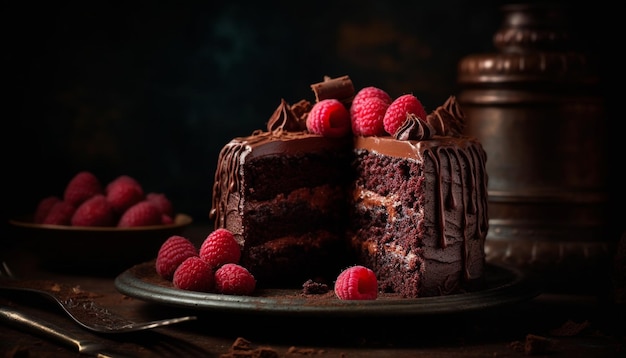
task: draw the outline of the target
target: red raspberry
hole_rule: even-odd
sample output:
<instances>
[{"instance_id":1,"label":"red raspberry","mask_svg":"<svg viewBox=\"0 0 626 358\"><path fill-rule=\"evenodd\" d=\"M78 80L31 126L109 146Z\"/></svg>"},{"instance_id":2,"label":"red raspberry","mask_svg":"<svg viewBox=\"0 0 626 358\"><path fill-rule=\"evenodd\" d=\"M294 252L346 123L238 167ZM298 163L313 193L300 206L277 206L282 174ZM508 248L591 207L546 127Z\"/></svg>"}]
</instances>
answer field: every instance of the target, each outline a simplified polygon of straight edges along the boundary
<instances>
[{"instance_id":1,"label":"red raspberry","mask_svg":"<svg viewBox=\"0 0 626 358\"><path fill-rule=\"evenodd\" d=\"M97 194L102 194L103 192L102 186L98 178L92 173L88 171L82 171L75 175L69 182L65 189L63 199L67 203L77 207L84 201Z\"/></svg>"},{"instance_id":2,"label":"red raspberry","mask_svg":"<svg viewBox=\"0 0 626 358\"><path fill-rule=\"evenodd\" d=\"M215 288L218 293L233 295L248 295L252 294L256 286L256 281L253 275L244 267L233 263L228 263L218 268L215 272Z\"/></svg>"},{"instance_id":3,"label":"red raspberry","mask_svg":"<svg viewBox=\"0 0 626 358\"><path fill-rule=\"evenodd\" d=\"M115 212L119 214L124 212L133 205L141 201L145 198L143 189L139 183L133 178L126 175L122 175L110 182L105 189L107 199Z\"/></svg>"},{"instance_id":4,"label":"red raspberry","mask_svg":"<svg viewBox=\"0 0 626 358\"><path fill-rule=\"evenodd\" d=\"M165 214L162 214L161 217L161 224L166 225L170 225L174 223L174 219L170 216Z\"/></svg>"},{"instance_id":5,"label":"red raspberry","mask_svg":"<svg viewBox=\"0 0 626 358\"><path fill-rule=\"evenodd\" d=\"M406 120L407 114L412 113L422 120L426 120L427 113L419 100L411 94L406 94L399 97L392 102L386 112L383 121L385 130L389 135L394 135L398 129L404 122Z\"/></svg>"},{"instance_id":6,"label":"red raspberry","mask_svg":"<svg viewBox=\"0 0 626 358\"><path fill-rule=\"evenodd\" d=\"M388 93L376 87L369 86L362 89L356 94L352 102L350 109L352 128L354 134L363 136L384 135L383 120L384 114L392 99Z\"/></svg>"},{"instance_id":7,"label":"red raspberry","mask_svg":"<svg viewBox=\"0 0 626 358\"><path fill-rule=\"evenodd\" d=\"M160 209L162 213L168 216L172 217L174 213L172 204L165 194L161 193L150 192L146 195L146 199L154 204Z\"/></svg>"},{"instance_id":8,"label":"red raspberry","mask_svg":"<svg viewBox=\"0 0 626 358\"><path fill-rule=\"evenodd\" d=\"M174 272L172 281L174 286L179 289L203 292L209 292L213 290L215 283L215 277L212 267L198 256L191 256L183 261Z\"/></svg>"},{"instance_id":9,"label":"red raspberry","mask_svg":"<svg viewBox=\"0 0 626 358\"><path fill-rule=\"evenodd\" d=\"M162 222L161 213L158 208L148 201L144 200L132 206L125 211L120 218L117 224L118 227L134 227L141 226L160 225Z\"/></svg>"},{"instance_id":10,"label":"red raspberry","mask_svg":"<svg viewBox=\"0 0 626 358\"><path fill-rule=\"evenodd\" d=\"M364 99L357 104L353 103L351 107L351 120L352 130L355 135L368 136L382 135L385 134L383 126L383 119L389 105L379 98L373 97L372 98Z\"/></svg>"},{"instance_id":11,"label":"red raspberry","mask_svg":"<svg viewBox=\"0 0 626 358\"><path fill-rule=\"evenodd\" d=\"M241 255L241 249L233 234L228 230L223 228L219 228L209 234L201 245L200 249L199 256L213 267L215 268L228 263L238 263Z\"/></svg>"},{"instance_id":12,"label":"red raspberry","mask_svg":"<svg viewBox=\"0 0 626 358\"><path fill-rule=\"evenodd\" d=\"M360 265L356 265L348 268L341 272L337 278L334 289L336 295L343 300L372 300L377 298L378 290L378 285L375 273L370 269Z\"/></svg>"},{"instance_id":13,"label":"red raspberry","mask_svg":"<svg viewBox=\"0 0 626 358\"><path fill-rule=\"evenodd\" d=\"M327 137L334 137L336 138L345 136L350 133L351 126L350 115L348 111L342 103L336 99L325 99L314 104L307 117L306 125L309 132Z\"/></svg>"},{"instance_id":14,"label":"red raspberry","mask_svg":"<svg viewBox=\"0 0 626 358\"><path fill-rule=\"evenodd\" d=\"M39 224L43 223L43 222L53 206L57 203L62 201L59 197L55 196L49 196L42 199L38 204L34 214L33 221L34 223Z\"/></svg>"},{"instance_id":15,"label":"red raspberry","mask_svg":"<svg viewBox=\"0 0 626 358\"><path fill-rule=\"evenodd\" d=\"M117 218L113 211L113 209L103 194L98 194L83 202L76 210L71 219L71 225L76 226L103 226L101 227L115 226Z\"/></svg>"},{"instance_id":16,"label":"red raspberry","mask_svg":"<svg viewBox=\"0 0 626 358\"><path fill-rule=\"evenodd\" d=\"M74 206L64 201L60 201L53 205L45 219L43 220L42 224L59 225L71 225L71 219L73 215L75 210Z\"/></svg>"},{"instance_id":17,"label":"red raspberry","mask_svg":"<svg viewBox=\"0 0 626 358\"><path fill-rule=\"evenodd\" d=\"M373 98L377 98L381 100L387 104L387 105L392 104L393 100L389 94L383 90L376 87L371 86L363 88L357 93L353 99L352 105L353 107L356 103L357 107L363 100L367 100Z\"/></svg>"},{"instance_id":18,"label":"red raspberry","mask_svg":"<svg viewBox=\"0 0 626 358\"><path fill-rule=\"evenodd\" d=\"M187 238L177 235L173 235L168 238L161 246L157 255L155 267L158 274L162 277L168 280L172 280L175 271L181 263L191 256L198 256L198 252L194 244Z\"/></svg>"}]
</instances>

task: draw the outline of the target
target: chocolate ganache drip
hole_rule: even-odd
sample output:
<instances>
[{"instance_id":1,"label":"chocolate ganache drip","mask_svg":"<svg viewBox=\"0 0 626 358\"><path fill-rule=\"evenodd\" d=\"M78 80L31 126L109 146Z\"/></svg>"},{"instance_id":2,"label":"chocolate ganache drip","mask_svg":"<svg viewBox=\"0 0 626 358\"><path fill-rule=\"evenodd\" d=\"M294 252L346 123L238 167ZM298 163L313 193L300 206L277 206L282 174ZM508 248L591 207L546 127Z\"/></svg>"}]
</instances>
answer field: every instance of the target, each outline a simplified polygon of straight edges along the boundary
<instances>
[{"instance_id":1,"label":"chocolate ganache drip","mask_svg":"<svg viewBox=\"0 0 626 358\"><path fill-rule=\"evenodd\" d=\"M464 115L455 97L456 96L450 96L443 105L439 107L427 116L426 121L435 129L437 134L444 136L452 136L459 137L463 133L464 125Z\"/></svg>"},{"instance_id":2,"label":"chocolate ganache drip","mask_svg":"<svg viewBox=\"0 0 626 358\"><path fill-rule=\"evenodd\" d=\"M427 122L418 117L412 113L408 113L405 121L398 129L394 135L395 139L400 140L423 140L430 139L435 133L435 129Z\"/></svg>"}]
</instances>

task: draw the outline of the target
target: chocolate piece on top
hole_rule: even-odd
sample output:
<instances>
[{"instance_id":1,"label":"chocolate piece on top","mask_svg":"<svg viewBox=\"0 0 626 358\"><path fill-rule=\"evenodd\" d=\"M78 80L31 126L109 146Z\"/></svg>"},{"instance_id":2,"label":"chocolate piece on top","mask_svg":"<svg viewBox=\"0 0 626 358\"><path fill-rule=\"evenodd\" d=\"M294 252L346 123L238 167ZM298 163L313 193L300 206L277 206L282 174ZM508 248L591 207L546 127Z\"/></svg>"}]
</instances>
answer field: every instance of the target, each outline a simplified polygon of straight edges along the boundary
<instances>
[{"instance_id":1,"label":"chocolate piece on top","mask_svg":"<svg viewBox=\"0 0 626 358\"><path fill-rule=\"evenodd\" d=\"M344 76L333 79L327 76L323 78L325 81L310 85L316 97L316 103L325 99L337 99L346 105L350 103L354 97L355 91L353 84L349 76Z\"/></svg>"}]
</instances>

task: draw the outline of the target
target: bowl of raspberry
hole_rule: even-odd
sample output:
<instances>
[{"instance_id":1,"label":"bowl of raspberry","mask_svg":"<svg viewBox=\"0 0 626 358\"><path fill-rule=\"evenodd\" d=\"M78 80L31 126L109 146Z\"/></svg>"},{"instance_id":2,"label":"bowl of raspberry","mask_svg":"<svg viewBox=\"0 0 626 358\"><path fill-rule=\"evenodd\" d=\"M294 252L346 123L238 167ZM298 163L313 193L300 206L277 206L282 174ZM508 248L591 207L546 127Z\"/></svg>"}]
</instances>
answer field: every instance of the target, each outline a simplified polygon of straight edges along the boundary
<instances>
[{"instance_id":1,"label":"bowl of raspberry","mask_svg":"<svg viewBox=\"0 0 626 358\"><path fill-rule=\"evenodd\" d=\"M191 217L185 214L175 212L171 200L162 192L146 192L138 180L128 175L121 175L103 185L98 177L88 171L82 171L73 176L62 193L41 198L31 214L21 216L10 220L16 244L30 253L44 266L55 269L96 271L106 274L115 274L127 267L154 257L164 239L172 235L182 234L193 221Z\"/></svg>"}]
</instances>

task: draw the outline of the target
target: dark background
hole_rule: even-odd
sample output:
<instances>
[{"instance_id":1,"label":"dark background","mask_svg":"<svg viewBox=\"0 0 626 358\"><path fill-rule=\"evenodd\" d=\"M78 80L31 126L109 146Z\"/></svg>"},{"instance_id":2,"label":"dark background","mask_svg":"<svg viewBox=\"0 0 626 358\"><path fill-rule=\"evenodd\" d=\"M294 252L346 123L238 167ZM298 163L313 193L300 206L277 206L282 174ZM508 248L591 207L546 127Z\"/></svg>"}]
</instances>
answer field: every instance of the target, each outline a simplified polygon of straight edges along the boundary
<instances>
[{"instance_id":1,"label":"dark background","mask_svg":"<svg viewBox=\"0 0 626 358\"><path fill-rule=\"evenodd\" d=\"M290 102L315 98L309 86L326 76L350 75L356 88L372 85L386 89L393 97L412 91L430 111L458 91L456 65L465 55L495 51L491 38L502 22L500 6L511 1L311 1L237 1L128 2L116 5L98 1L25 3L11 1L2 11L4 112L2 124L4 161L3 219L32 212L42 196L61 195L68 180L81 170L92 170L104 183L124 173L137 179L146 190L167 193L177 210L191 215L196 222L208 222L214 173L219 149L234 136L243 136L263 127L282 97ZM573 10L572 35L578 39L574 44L604 65L599 68L603 88L608 88L615 79L614 68L609 64L618 43L605 44L618 25L608 20L615 12L600 2L591 2Z\"/></svg>"}]
</instances>

